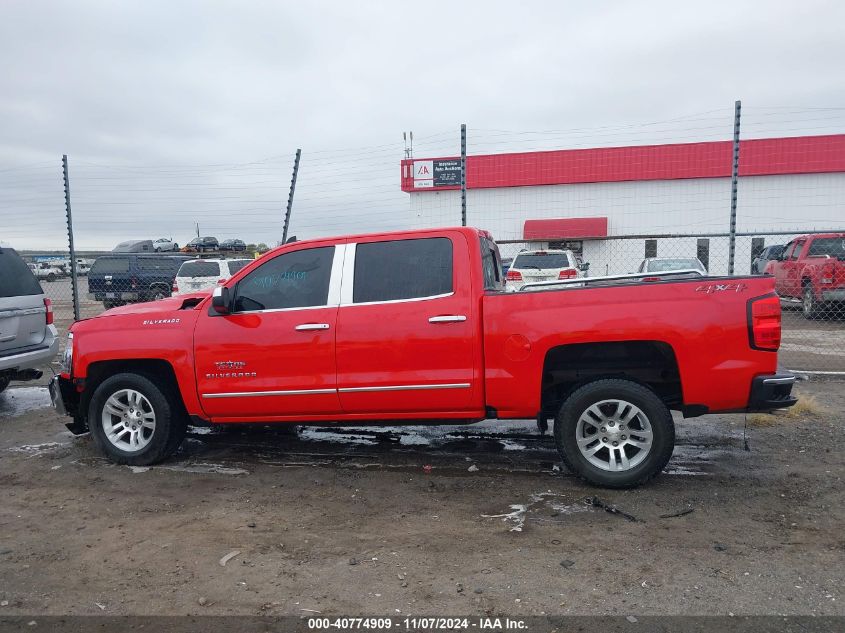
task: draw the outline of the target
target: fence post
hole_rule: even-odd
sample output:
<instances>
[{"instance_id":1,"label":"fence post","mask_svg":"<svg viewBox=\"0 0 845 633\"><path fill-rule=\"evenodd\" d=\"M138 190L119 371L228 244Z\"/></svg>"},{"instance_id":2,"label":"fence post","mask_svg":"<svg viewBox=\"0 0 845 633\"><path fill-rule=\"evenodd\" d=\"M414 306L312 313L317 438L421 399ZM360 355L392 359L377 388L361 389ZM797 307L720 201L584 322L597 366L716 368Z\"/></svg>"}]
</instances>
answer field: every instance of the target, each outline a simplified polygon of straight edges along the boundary
<instances>
[{"instance_id":1,"label":"fence post","mask_svg":"<svg viewBox=\"0 0 845 633\"><path fill-rule=\"evenodd\" d=\"M297 149L296 151L290 187L283 228L282 244L286 243L288 235L290 220L292 211L292 207L294 195L298 172L301 154L301 149Z\"/></svg>"},{"instance_id":2,"label":"fence post","mask_svg":"<svg viewBox=\"0 0 845 633\"><path fill-rule=\"evenodd\" d=\"M461 211L461 226L467 226L466 201L466 125L462 123L461 128Z\"/></svg>"},{"instance_id":3,"label":"fence post","mask_svg":"<svg viewBox=\"0 0 845 633\"><path fill-rule=\"evenodd\" d=\"M68 165L67 155L63 155L62 160L67 225L70 259L72 294L74 321L80 320L80 310L77 279L77 266L75 252L71 205Z\"/></svg>"},{"instance_id":4,"label":"fence post","mask_svg":"<svg viewBox=\"0 0 845 633\"><path fill-rule=\"evenodd\" d=\"M731 187L731 208L729 232L729 251L728 272L729 276L734 274L735 260L736 225L736 218L738 191L738 179L740 148L740 132L741 100L736 100L735 105L734 128L733 139L732 174Z\"/></svg>"}]
</instances>

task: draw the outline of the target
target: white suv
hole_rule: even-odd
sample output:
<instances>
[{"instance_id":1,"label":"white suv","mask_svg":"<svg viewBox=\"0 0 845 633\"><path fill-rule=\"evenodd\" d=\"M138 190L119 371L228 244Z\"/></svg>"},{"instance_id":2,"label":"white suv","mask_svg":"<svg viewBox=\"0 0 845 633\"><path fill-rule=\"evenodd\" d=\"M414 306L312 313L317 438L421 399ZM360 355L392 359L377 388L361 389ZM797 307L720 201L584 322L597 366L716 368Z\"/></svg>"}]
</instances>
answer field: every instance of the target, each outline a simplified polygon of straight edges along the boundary
<instances>
[{"instance_id":1,"label":"white suv","mask_svg":"<svg viewBox=\"0 0 845 633\"><path fill-rule=\"evenodd\" d=\"M514 259L506 275L506 286L512 290L520 288L523 284L538 282L572 279L584 276L584 271L588 269L588 264L581 264L573 251L569 250L535 250L520 252Z\"/></svg>"},{"instance_id":2,"label":"white suv","mask_svg":"<svg viewBox=\"0 0 845 633\"><path fill-rule=\"evenodd\" d=\"M249 259L194 259L183 262L178 271L173 284L172 295L186 294L210 289L224 282L253 260Z\"/></svg>"}]
</instances>

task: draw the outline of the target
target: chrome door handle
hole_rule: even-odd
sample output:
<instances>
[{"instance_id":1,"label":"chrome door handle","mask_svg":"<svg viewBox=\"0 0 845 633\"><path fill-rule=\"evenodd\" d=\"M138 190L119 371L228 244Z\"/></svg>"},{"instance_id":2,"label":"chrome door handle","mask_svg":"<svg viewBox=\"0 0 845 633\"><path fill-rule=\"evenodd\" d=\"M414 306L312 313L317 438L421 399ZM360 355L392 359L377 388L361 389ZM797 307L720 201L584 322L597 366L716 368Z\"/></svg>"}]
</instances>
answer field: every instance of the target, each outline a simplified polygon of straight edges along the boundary
<instances>
[{"instance_id":1,"label":"chrome door handle","mask_svg":"<svg viewBox=\"0 0 845 633\"><path fill-rule=\"evenodd\" d=\"M295 326L295 330L298 331L326 330L328 330L330 326L326 323L307 323Z\"/></svg>"},{"instance_id":2,"label":"chrome door handle","mask_svg":"<svg viewBox=\"0 0 845 633\"><path fill-rule=\"evenodd\" d=\"M467 319L466 315L441 315L439 316L433 316L429 318L429 323L438 323L461 322L466 321Z\"/></svg>"}]
</instances>

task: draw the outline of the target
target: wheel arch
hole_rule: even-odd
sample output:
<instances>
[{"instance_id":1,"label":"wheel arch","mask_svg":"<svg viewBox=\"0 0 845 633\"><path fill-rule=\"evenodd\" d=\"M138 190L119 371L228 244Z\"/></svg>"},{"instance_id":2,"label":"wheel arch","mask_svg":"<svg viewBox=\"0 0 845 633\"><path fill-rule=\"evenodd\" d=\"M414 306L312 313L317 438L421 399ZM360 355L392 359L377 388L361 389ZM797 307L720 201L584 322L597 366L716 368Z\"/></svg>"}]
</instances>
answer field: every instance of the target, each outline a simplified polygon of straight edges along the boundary
<instances>
[{"instance_id":1,"label":"wheel arch","mask_svg":"<svg viewBox=\"0 0 845 633\"><path fill-rule=\"evenodd\" d=\"M80 410L87 412L91 397L101 383L109 377L121 373L134 373L145 377L162 388L169 397L171 401L183 414L187 415L187 411L179 388L175 371L172 365L167 360L138 358L134 359L106 360L93 362L88 367L85 382L85 388L81 396Z\"/></svg>"},{"instance_id":2,"label":"wheel arch","mask_svg":"<svg viewBox=\"0 0 845 633\"><path fill-rule=\"evenodd\" d=\"M556 346L547 350L544 360L540 389L541 413L550 417L554 416L568 396L583 385L602 379L626 379L653 390L670 409L684 410L683 394L679 367L674 348L666 341L650 340L629 340L625 341L581 343Z\"/></svg>"}]
</instances>

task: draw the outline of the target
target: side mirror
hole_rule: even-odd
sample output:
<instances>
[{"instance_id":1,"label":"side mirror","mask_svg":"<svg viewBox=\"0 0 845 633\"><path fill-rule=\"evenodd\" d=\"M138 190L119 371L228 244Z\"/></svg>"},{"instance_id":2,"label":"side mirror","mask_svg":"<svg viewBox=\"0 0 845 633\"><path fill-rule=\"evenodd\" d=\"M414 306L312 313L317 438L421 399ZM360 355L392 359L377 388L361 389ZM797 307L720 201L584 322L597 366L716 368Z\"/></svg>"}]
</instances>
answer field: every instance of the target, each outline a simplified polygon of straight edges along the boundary
<instances>
[{"instance_id":1,"label":"side mirror","mask_svg":"<svg viewBox=\"0 0 845 633\"><path fill-rule=\"evenodd\" d=\"M578 266L579 270L583 271L584 272L588 271L590 267L590 263L588 262L584 262Z\"/></svg>"},{"instance_id":2,"label":"side mirror","mask_svg":"<svg viewBox=\"0 0 845 633\"><path fill-rule=\"evenodd\" d=\"M213 310L219 314L230 314L230 309L231 293L228 287L222 286L214 287L211 306L212 305Z\"/></svg>"}]
</instances>

